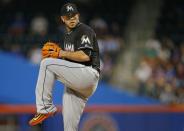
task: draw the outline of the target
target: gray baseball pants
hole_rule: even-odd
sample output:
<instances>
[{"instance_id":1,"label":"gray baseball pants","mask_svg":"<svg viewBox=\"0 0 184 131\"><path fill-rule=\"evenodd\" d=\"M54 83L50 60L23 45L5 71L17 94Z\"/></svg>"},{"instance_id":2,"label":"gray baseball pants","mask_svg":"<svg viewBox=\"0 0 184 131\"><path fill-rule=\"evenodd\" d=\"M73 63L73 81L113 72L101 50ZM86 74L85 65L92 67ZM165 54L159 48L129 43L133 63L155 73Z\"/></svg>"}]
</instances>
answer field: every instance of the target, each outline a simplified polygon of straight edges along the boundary
<instances>
[{"instance_id":1,"label":"gray baseball pants","mask_svg":"<svg viewBox=\"0 0 184 131\"><path fill-rule=\"evenodd\" d=\"M36 101L37 113L44 113L42 114L54 112L57 110L54 104L53 105L52 94L55 80L59 80L61 82L65 85L65 90L63 96L63 109L62 109L64 125L64 131L77 131L80 118L85 107L86 103L88 99L95 91L96 90L99 78L99 74L96 70L91 67L80 64L75 63L60 59L48 58L46 58L41 61L39 73L35 92L36 96Z\"/></svg>"}]
</instances>

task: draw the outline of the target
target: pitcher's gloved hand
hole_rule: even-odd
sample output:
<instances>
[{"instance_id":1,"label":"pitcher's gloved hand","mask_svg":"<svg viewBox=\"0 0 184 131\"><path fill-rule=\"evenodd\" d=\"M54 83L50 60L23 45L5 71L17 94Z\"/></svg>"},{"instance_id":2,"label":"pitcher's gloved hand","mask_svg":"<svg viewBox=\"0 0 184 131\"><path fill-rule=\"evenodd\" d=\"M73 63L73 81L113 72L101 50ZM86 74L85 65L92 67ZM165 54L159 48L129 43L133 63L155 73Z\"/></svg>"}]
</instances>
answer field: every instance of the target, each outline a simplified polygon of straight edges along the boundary
<instances>
[{"instance_id":1,"label":"pitcher's gloved hand","mask_svg":"<svg viewBox=\"0 0 184 131\"><path fill-rule=\"evenodd\" d=\"M61 49L58 44L57 44L53 42L47 42L43 45L42 49L42 53L41 51L42 55L42 59L50 57L53 58L59 58L59 54L61 50Z\"/></svg>"}]
</instances>

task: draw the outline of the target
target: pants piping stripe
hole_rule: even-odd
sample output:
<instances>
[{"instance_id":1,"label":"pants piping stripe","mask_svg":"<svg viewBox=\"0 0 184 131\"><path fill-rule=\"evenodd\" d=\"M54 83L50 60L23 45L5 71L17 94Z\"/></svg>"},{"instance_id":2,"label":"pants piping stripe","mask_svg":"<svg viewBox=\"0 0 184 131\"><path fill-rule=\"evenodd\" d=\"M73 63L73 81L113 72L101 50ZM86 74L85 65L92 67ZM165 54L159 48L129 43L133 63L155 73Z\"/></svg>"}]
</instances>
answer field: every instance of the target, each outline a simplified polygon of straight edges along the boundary
<instances>
[{"instance_id":1,"label":"pants piping stripe","mask_svg":"<svg viewBox=\"0 0 184 131\"><path fill-rule=\"evenodd\" d=\"M46 73L46 72L48 68L46 67L54 65L58 66L62 66L68 68L86 68L88 66L78 67L72 67L64 65L54 64L50 64L46 66L44 78L43 85L42 96L42 100L44 108L47 113L49 113L49 111L47 111L47 109L43 99L43 96L45 87L44 84L45 86ZM67 81L66 78L65 80Z\"/></svg>"}]
</instances>

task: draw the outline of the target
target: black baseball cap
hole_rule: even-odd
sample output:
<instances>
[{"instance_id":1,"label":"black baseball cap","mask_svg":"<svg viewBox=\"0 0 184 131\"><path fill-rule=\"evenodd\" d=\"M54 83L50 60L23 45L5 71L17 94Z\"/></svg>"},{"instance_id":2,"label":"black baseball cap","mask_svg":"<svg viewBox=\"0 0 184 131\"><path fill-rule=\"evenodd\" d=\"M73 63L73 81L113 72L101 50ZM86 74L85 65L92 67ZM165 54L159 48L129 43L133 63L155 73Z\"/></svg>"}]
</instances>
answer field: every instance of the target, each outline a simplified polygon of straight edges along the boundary
<instances>
[{"instance_id":1,"label":"black baseball cap","mask_svg":"<svg viewBox=\"0 0 184 131\"><path fill-rule=\"evenodd\" d=\"M79 13L77 9L77 6L75 4L71 3L66 3L68 4L63 5L61 9L61 16L71 16L71 15Z\"/></svg>"}]
</instances>

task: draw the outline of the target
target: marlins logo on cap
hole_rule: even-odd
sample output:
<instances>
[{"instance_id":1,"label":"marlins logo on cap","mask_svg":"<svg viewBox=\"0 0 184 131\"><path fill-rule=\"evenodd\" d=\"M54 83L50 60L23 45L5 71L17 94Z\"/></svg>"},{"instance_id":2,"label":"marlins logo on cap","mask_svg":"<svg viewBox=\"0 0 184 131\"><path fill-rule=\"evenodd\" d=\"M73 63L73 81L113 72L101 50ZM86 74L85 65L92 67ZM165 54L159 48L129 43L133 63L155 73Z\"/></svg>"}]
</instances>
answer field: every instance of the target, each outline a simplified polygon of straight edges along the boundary
<instances>
[{"instance_id":1,"label":"marlins logo on cap","mask_svg":"<svg viewBox=\"0 0 184 131\"><path fill-rule=\"evenodd\" d=\"M68 3L64 5L63 5L61 9L61 16L65 16L73 14L77 14L78 12L76 5L72 3Z\"/></svg>"},{"instance_id":2,"label":"marlins logo on cap","mask_svg":"<svg viewBox=\"0 0 184 131\"><path fill-rule=\"evenodd\" d=\"M71 5L67 5L66 8L67 12L73 11L74 10L72 6Z\"/></svg>"}]
</instances>

